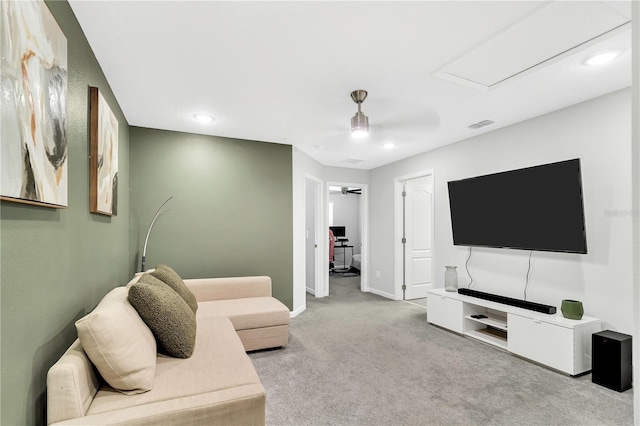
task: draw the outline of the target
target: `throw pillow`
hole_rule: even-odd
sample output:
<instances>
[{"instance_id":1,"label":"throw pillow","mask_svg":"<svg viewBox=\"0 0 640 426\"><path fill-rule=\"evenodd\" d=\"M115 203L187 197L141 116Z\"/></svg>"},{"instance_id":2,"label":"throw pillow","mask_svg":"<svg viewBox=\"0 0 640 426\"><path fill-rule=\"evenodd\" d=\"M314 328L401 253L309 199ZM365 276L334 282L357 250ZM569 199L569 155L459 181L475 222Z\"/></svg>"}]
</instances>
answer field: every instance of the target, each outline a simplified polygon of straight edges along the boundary
<instances>
[{"instance_id":1,"label":"throw pillow","mask_svg":"<svg viewBox=\"0 0 640 426\"><path fill-rule=\"evenodd\" d=\"M132 283L131 287L137 283L138 282L156 285L158 285L162 284L166 286L164 282L148 273L145 273L140 276L136 282Z\"/></svg>"},{"instance_id":2,"label":"throw pillow","mask_svg":"<svg viewBox=\"0 0 640 426\"><path fill-rule=\"evenodd\" d=\"M124 287L118 287L109 292L92 312L78 320L75 324L80 342L85 352L105 381L113 388L127 394L132 394L146 392L152 388L155 380L156 358L156 342L152 333L135 310L127 300L128 289Z\"/></svg>"},{"instance_id":3,"label":"throw pillow","mask_svg":"<svg viewBox=\"0 0 640 426\"><path fill-rule=\"evenodd\" d=\"M129 300L141 317L151 330L157 341L159 352L176 358L187 358L191 356L195 347L196 329L196 320L195 315L187 304L175 291L165 284L151 276L142 276L140 280L129 288Z\"/></svg>"},{"instance_id":4,"label":"throw pillow","mask_svg":"<svg viewBox=\"0 0 640 426\"><path fill-rule=\"evenodd\" d=\"M195 295L190 291L182 279L173 269L166 265L158 265L154 270L150 272L151 275L159 279L170 287L180 295L190 307L194 313L196 313L198 306Z\"/></svg>"}]
</instances>

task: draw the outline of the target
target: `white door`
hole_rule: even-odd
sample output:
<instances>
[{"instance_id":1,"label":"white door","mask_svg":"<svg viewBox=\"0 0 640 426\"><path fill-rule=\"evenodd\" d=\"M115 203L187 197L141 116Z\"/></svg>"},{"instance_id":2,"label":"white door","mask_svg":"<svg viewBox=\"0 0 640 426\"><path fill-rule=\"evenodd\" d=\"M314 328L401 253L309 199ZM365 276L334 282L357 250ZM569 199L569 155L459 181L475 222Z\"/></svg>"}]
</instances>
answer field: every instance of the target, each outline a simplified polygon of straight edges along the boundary
<instances>
[{"instance_id":1,"label":"white door","mask_svg":"<svg viewBox=\"0 0 640 426\"><path fill-rule=\"evenodd\" d=\"M316 294L316 262L317 240L316 231L317 225L316 208L318 184L311 179L307 178L305 184L306 184L305 193L305 236L306 280L306 290L312 294Z\"/></svg>"},{"instance_id":2,"label":"white door","mask_svg":"<svg viewBox=\"0 0 640 426\"><path fill-rule=\"evenodd\" d=\"M432 286L433 229L432 207L433 199L433 188L432 175L405 181L405 235L406 239L405 252L405 282L406 286L405 299L407 300L427 297L427 292Z\"/></svg>"}]
</instances>

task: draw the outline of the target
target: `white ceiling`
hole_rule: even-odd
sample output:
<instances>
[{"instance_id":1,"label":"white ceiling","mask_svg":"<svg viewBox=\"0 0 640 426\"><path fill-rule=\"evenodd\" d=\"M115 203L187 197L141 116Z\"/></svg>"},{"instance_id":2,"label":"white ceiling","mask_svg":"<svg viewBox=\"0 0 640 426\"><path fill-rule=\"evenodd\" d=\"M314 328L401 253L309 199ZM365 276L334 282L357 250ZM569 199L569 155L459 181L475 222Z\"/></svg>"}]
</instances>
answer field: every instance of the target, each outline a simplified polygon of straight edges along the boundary
<instances>
[{"instance_id":1,"label":"white ceiling","mask_svg":"<svg viewBox=\"0 0 640 426\"><path fill-rule=\"evenodd\" d=\"M293 145L324 165L370 169L602 95L631 85L631 1L506 2L416 1L410 2L312 1L69 1L130 125ZM366 140L350 137L350 119L358 109L349 94L358 88L370 92L361 109L369 118L371 130ZM615 49L622 54L607 65L592 67L583 65L588 55L607 49ZM216 116L214 123L202 124L192 119L197 112ZM489 119L496 123L473 131L466 126ZM397 146L389 151L380 146L391 140Z\"/></svg>"}]
</instances>

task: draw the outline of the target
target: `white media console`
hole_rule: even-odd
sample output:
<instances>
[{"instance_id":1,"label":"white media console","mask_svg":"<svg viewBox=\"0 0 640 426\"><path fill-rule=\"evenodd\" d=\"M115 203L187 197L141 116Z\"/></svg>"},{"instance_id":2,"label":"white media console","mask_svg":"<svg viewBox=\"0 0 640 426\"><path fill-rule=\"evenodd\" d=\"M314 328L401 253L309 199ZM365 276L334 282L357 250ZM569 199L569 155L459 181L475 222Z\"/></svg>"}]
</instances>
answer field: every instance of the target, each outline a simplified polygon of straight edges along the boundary
<instances>
[{"instance_id":1,"label":"white media console","mask_svg":"<svg viewBox=\"0 0 640 426\"><path fill-rule=\"evenodd\" d=\"M550 315L491 301L447 291L443 289L435 289L428 292L427 303L427 322L476 339L495 346L514 354L570 375L577 375L591 370L591 337L593 333L601 331L601 320L585 316L580 320L565 319L560 312ZM476 318L471 316L485 315L487 318Z\"/></svg>"}]
</instances>

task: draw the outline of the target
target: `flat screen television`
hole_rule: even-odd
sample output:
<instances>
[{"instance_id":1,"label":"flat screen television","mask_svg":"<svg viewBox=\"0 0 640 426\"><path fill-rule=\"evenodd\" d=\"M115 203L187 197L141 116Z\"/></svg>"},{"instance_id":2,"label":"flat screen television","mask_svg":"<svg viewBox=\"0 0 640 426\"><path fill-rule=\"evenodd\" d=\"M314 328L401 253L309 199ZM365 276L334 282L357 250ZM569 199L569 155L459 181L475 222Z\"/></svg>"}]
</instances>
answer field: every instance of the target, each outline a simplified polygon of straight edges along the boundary
<instances>
[{"instance_id":1,"label":"flat screen television","mask_svg":"<svg viewBox=\"0 0 640 426\"><path fill-rule=\"evenodd\" d=\"M330 226L329 228L333 233L336 238L341 237L345 237L346 235L346 227L344 226Z\"/></svg>"},{"instance_id":2,"label":"flat screen television","mask_svg":"<svg viewBox=\"0 0 640 426\"><path fill-rule=\"evenodd\" d=\"M587 253L580 159L564 161L448 182L450 208L454 245L504 248L573 253Z\"/></svg>"}]
</instances>

